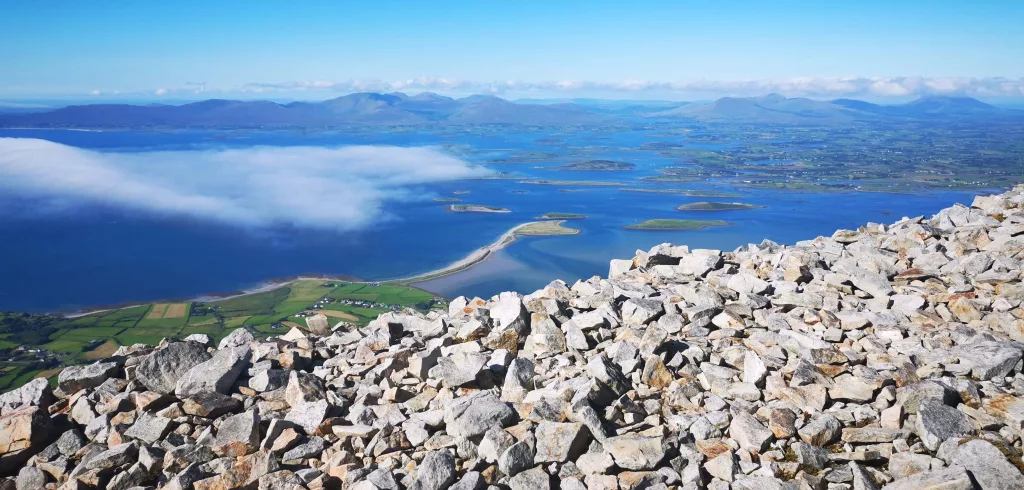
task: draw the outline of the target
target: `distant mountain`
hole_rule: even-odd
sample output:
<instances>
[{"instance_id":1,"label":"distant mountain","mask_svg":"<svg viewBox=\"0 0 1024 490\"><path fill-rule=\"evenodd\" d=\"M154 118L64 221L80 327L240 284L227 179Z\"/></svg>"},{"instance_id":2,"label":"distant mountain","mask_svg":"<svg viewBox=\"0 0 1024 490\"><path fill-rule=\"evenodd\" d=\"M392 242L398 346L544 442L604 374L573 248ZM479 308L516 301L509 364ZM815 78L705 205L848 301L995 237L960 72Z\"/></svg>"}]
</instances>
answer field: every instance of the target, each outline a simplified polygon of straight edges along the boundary
<instances>
[{"instance_id":1,"label":"distant mountain","mask_svg":"<svg viewBox=\"0 0 1024 490\"><path fill-rule=\"evenodd\" d=\"M830 101L821 101L804 98L789 98L776 94L760 97L738 98L727 97L708 103L687 104L671 110L649 113L649 117L691 118L699 121L790 124L830 124L893 119L933 119L973 117L1024 117L1024 112L998 108L969 97L928 96L902 105L880 105L854 99L838 99Z\"/></svg>"},{"instance_id":2,"label":"distant mountain","mask_svg":"<svg viewBox=\"0 0 1024 490\"><path fill-rule=\"evenodd\" d=\"M688 104L674 109L648 114L654 117L686 117L702 121L717 122L753 122L786 124L815 122L824 123L849 122L855 119L854 115L846 108L827 102L803 98L787 98L778 94L772 94L760 97L738 98L727 97L708 103L698 103Z\"/></svg>"},{"instance_id":3,"label":"distant mountain","mask_svg":"<svg viewBox=\"0 0 1024 490\"><path fill-rule=\"evenodd\" d=\"M242 101L215 99L178 105L141 105L117 104L77 105L36 112L0 112L0 127L130 128L135 127L305 127L379 125L467 124L556 125L594 125L613 124L637 118L663 118L725 123L768 124L844 124L861 121L936 120L973 120L977 118L992 120L1024 119L1024 111L999 108L968 97L929 96L902 105L881 105L850 99L823 101L801 98L789 98L776 94L747 98L727 97L710 102L620 101L601 105L591 98L545 104L512 102L492 95L477 95L456 99L432 93L411 95L396 93L355 93L320 102L294 102L285 104L266 101Z\"/></svg>"},{"instance_id":4,"label":"distant mountain","mask_svg":"<svg viewBox=\"0 0 1024 490\"><path fill-rule=\"evenodd\" d=\"M592 112L572 103L546 106L513 103L490 95L472 96L458 100L431 93L424 93L412 96L404 94L355 93L321 102L295 102L286 104L264 101L209 100L181 105L139 105L113 104L69 106L60 109L28 114L0 114L0 127L211 127L230 126L253 127L298 127L346 125L486 124L549 125L602 124L614 122L614 118Z\"/></svg>"}]
</instances>

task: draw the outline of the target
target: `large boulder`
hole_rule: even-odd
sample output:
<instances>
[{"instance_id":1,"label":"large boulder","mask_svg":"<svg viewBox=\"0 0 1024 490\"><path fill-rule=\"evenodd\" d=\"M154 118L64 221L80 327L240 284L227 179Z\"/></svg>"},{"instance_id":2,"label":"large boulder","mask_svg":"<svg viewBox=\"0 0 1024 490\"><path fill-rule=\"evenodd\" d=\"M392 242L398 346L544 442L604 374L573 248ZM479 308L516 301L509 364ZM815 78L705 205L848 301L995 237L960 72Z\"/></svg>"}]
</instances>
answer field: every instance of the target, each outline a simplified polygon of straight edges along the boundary
<instances>
[{"instance_id":1,"label":"large boulder","mask_svg":"<svg viewBox=\"0 0 1024 490\"><path fill-rule=\"evenodd\" d=\"M136 379L149 390L163 394L173 394L178 380L194 367L210 359L211 355L207 351L205 346L195 342L188 341L170 343L164 348L156 351L143 358L136 370Z\"/></svg>"},{"instance_id":2,"label":"large boulder","mask_svg":"<svg viewBox=\"0 0 1024 490\"><path fill-rule=\"evenodd\" d=\"M212 358L193 367L180 377L176 383L175 392L176 396L182 399L206 392L211 392L227 394L239 376L247 367L251 358L251 349L246 346L240 346L217 351Z\"/></svg>"},{"instance_id":3,"label":"large boulder","mask_svg":"<svg viewBox=\"0 0 1024 490\"><path fill-rule=\"evenodd\" d=\"M7 393L0 395L0 414L6 414L8 411L26 406L47 407L57 400L47 379L43 378L36 378L22 386Z\"/></svg>"},{"instance_id":4,"label":"large boulder","mask_svg":"<svg viewBox=\"0 0 1024 490\"><path fill-rule=\"evenodd\" d=\"M96 387L102 384L108 379L116 374L119 370L119 364L112 362L99 362L94 364L66 367L58 376L58 388L66 394L72 394L83 389L87 389Z\"/></svg>"}]
</instances>

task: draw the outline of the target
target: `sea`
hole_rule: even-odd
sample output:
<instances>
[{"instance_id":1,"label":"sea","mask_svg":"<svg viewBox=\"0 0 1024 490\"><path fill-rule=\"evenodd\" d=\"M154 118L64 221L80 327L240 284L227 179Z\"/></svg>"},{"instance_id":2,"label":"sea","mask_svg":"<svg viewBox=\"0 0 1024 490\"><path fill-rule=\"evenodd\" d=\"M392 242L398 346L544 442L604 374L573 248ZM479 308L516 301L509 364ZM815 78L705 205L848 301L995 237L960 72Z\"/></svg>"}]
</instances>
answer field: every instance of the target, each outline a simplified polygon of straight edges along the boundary
<instances>
[{"instance_id":1,"label":"sea","mask_svg":"<svg viewBox=\"0 0 1024 490\"><path fill-rule=\"evenodd\" d=\"M928 216L955 203L970 203L977 191L932 191L915 193L813 192L749 189L725 179L688 182L653 182L639 179L681 162L655 149L660 141L710 150L731 143L689 143L676 131L647 124L606 130L515 128L377 128L346 130L97 131L0 129L0 137L35 138L102 152L148 152L284 146L392 145L410 147L431 146L492 170L497 178L453 181L421 187L422 199L388 205L391 219L361 230L336 231L292 225L245 227L180 215L151 213L85 201L69 202L53 211L54 201L0 194L0 311L69 312L93 307L190 298L254 288L273 280L304 275L344 276L370 281L406 277L442 268L489 244L511 228L548 212L580 213L588 217L565 223L583 232L572 236L523 237L466 271L416 284L421 288L450 298L459 295L487 297L505 291L532 292L557 279L572 282L607 273L610 258L631 258L635 252L663 243L729 250L766 239L785 244L831 234L838 228L855 228L869 222L890 223L903 217ZM622 227L655 218L725 220L731 225L690 231L627 230ZM637 165L631 171L566 171L555 168L569 162L594 159L624 161ZM753 210L678 212L677 205L701 201L741 202L761 206ZM454 213L432 197L456 197L467 203L508 208L511 213ZM626 191L622 188L687 189L741 193L740 198L711 198ZM530 180L584 180L623 184L604 186L530 184Z\"/></svg>"}]
</instances>

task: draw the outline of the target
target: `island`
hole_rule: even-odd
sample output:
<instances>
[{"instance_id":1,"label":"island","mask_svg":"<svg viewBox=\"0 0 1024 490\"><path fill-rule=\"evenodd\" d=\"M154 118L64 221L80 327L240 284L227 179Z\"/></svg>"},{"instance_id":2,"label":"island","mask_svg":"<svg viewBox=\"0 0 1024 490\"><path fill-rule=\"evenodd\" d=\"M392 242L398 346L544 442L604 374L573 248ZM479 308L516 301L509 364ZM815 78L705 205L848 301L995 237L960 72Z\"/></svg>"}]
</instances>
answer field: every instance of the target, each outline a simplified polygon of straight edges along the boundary
<instances>
[{"instance_id":1,"label":"island","mask_svg":"<svg viewBox=\"0 0 1024 490\"><path fill-rule=\"evenodd\" d=\"M510 213L511 210L499 207L470 204L453 204L448 207L449 212L467 212L490 213Z\"/></svg>"},{"instance_id":2,"label":"island","mask_svg":"<svg viewBox=\"0 0 1024 490\"><path fill-rule=\"evenodd\" d=\"M739 198L744 196L742 194L724 191L702 190L674 189L644 188L621 188L620 191L629 192L665 194L675 194L684 195L690 197L721 198Z\"/></svg>"},{"instance_id":3,"label":"island","mask_svg":"<svg viewBox=\"0 0 1024 490\"><path fill-rule=\"evenodd\" d=\"M739 210L756 209L764 206L760 206L751 204L734 202L708 202L698 202L681 205L676 208L677 210L686 211L720 211Z\"/></svg>"},{"instance_id":4,"label":"island","mask_svg":"<svg viewBox=\"0 0 1024 490\"><path fill-rule=\"evenodd\" d=\"M710 227L719 226L727 226L731 223L719 220L691 220L669 219L654 219L631 225L622 227L629 230L699 230Z\"/></svg>"},{"instance_id":5,"label":"island","mask_svg":"<svg viewBox=\"0 0 1024 490\"><path fill-rule=\"evenodd\" d=\"M452 194L457 195L463 195L468 194L471 192L467 190L461 190L459 191L453 191Z\"/></svg>"},{"instance_id":6,"label":"island","mask_svg":"<svg viewBox=\"0 0 1024 490\"><path fill-rule=\"evenodd\" d=\"M631 163L609 160L589 160L589 161L574 163L556 167L557 170L580 171L623 171L635 169L636 165Z\"/></svg>"},{"instance_id":7,"label":"island","mask_svg":"<svg viewBox=\"0 0 1024 490\"><path fill-rule=\"evenodd\" d=\"M520 180L518 184L549 185L578 186L622 186L626 184L619 182L591 181L585 180L581 181L561 180L549 180L538 179L534 180Z\"/></svg>"},{"instance_id":8,"label":"island","mask_svg":"<svg viewBox=\"0 0 1024 490\"><path fill-rule=\"evenodd\" d=\"M582 230L570 228L563 226L564 220L554 221L534 222L523 225L515 229L515 234L525 236L548 236L575 235L581 233Z\"/></svg>"},{"instance_id":9,"label":"island","mask_svg":"<svg viewBox=\"0 0 1024 490\"><path fill-rule=\"evenodd\" d=\"M461 202L461 199L449 197L435 197L433 200L436 202Z\"/></svg>"},{"instance_id":10,"label":"island","mask_svg":"<svg viewBox=\"0 0 1024 490\"><path fill-rule=\"evenodd\" d=\"M548 212L536 218L538 219L551 220L555 220L559 219L563 220L570 219L583 219L588 216L581 214L568 213L552 212Z\"/></svg>"}]
</instances>

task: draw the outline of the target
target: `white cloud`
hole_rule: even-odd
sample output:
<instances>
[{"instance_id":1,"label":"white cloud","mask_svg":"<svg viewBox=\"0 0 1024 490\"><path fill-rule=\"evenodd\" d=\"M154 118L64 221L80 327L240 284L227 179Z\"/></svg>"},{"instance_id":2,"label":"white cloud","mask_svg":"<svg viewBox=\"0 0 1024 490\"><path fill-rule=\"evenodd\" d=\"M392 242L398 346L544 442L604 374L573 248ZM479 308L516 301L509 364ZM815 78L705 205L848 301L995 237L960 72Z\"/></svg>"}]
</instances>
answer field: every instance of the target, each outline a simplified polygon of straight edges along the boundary
<instances>
[{"instance_id":1,"label":"white cloud","mask_svg":"<svg viewBox=\"0 0 1024 490\"><path fill-rule=\"evenodd\" d=\"M386 92L408 90L450 91L486 93L524 92L552 92L569 94L573 92L674 93L702 93L726 96L758 95L775 92L790 96L846 97L851 96L901 97L931 95L1005 96L1014 97L1024 96L1024 79L988 78L862 77L801 77L786 79L660 81L628 80L617 82L603 82L579 80L567 80L535 82L514 80L496 81L474 81L444 78L421 77L413 79L390 81L377 80L262 82L224 90L226 92L269 92L319 90L345 93L368 91Z\"/></svg>"},{"instance_id":2,"label":"white cloud","mask_svg":"<svg viewBox=\"0 0 1024 490\"><path fill-rule=\"evenodd\" d=\"M37 139L0 138L0 189L5 194L64 199L74 198L161 213L186 215L246 226L264 226L283 224L338 230L357 229L385 219L397 218L386 211L387 203L422 199L424 194L418 185L484 175L489 172L429 147L408 148L384 146L310 147L258 147L234 150L127 153L108 153L86 150Z\"/></svg>"},{"instance_id":3,"label":"white cloud","mask_svg":"<svg viewBox=\"0 0 1024 490\"><path fill-rule=\"evenodd\" d=\"M168 90L164 88L159 88L154 91L154 93L155 95L160 96L164 95L168 93Z\"/></svg>"}]
</instances>

